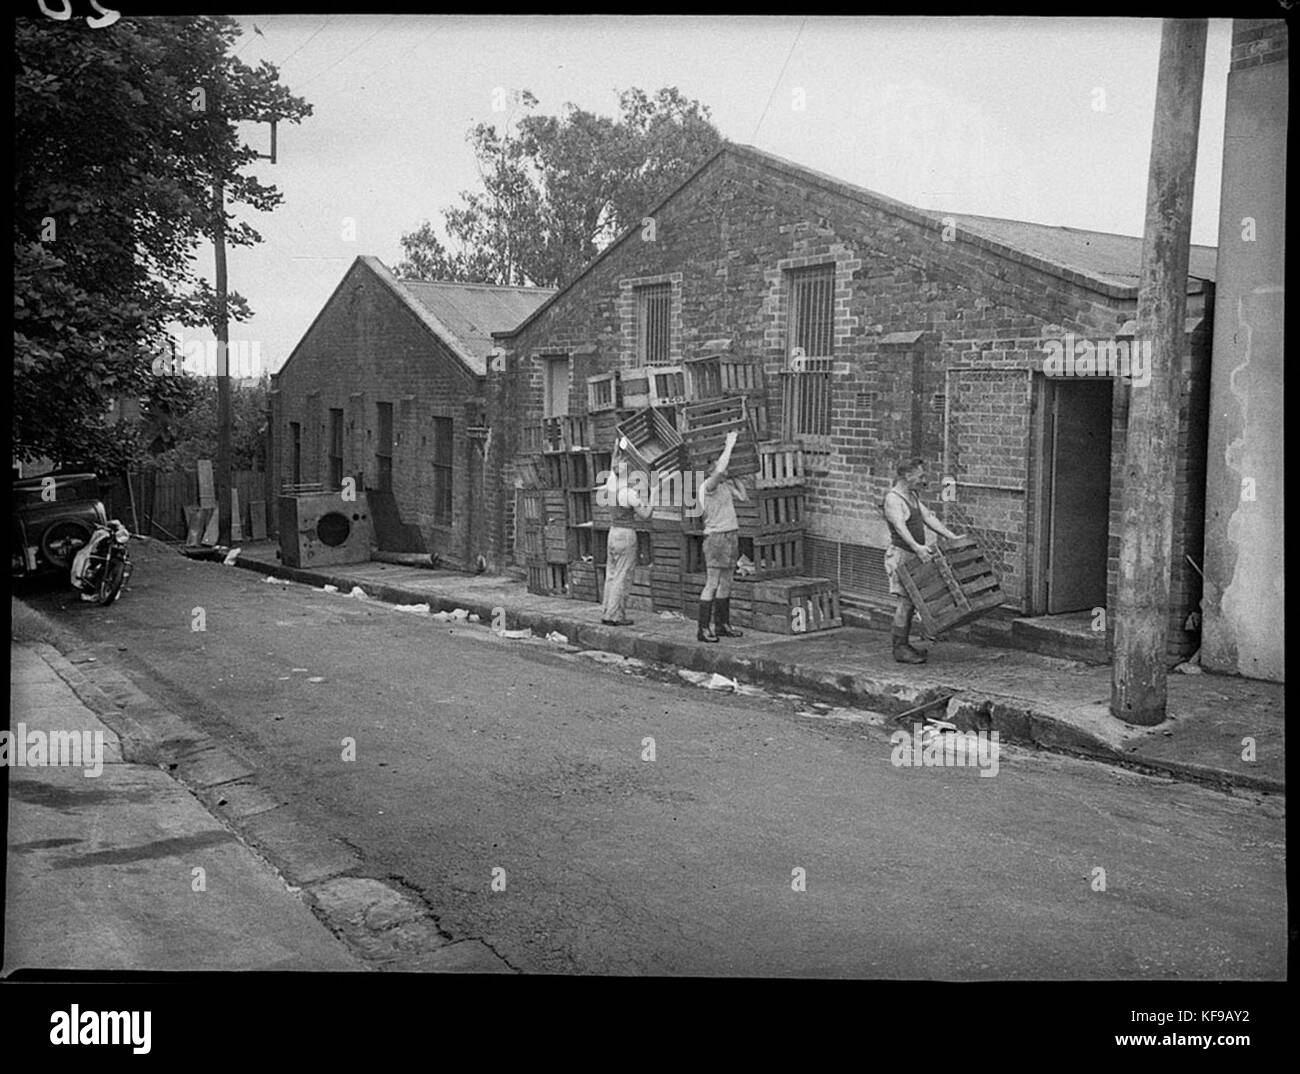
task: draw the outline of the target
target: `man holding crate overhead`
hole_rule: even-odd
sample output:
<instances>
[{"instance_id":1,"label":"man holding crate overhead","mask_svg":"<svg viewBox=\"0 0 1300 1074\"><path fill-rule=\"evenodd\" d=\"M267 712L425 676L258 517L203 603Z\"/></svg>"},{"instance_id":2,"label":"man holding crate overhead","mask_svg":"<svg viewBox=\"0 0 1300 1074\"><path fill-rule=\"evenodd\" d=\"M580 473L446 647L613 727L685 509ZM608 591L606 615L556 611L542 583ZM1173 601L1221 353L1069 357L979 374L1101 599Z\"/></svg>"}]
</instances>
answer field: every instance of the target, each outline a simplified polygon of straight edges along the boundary
<instances>
[{"instance_id":1,"label":"man holding crate overhead","mask_svg":"<svg viewBox=\"0 0 1300 1074\"><path fill-rule=\"evenodd\" d=\"M742 483L727 477L727 470L739 433L733 430L727 434L723 451L708 477L700 484L699 499L703 515L703 549L706 571L706 582L699 599L697 641L717 642L720 637L740 637L744 634L730 625L730 591L737 560L739 526L733 498L749 499Z\"/></svg>"},{"instance_id":2,"label":"man holding crate overhead","mask_svg":"<svg viewBox=\"0 0 1300 1074\"><path fill-rule=\"evenodd\" d=\"M886 495L882 507L890 527L891 543L885 554L884 563L889 582L890 593L898 598L893 624L893 656L896 661L907 663L925 663L927 654L910 646L909 637L915 608L898 572L899 566L911 556L916 556L923 562L929 562L933 554L925 544L927 527L942 536L952 540L960 540L919 499L916 490L925 484L924 461L918 458L899 462L896 471L897 479Z\"/></svg>"}]
</instances>

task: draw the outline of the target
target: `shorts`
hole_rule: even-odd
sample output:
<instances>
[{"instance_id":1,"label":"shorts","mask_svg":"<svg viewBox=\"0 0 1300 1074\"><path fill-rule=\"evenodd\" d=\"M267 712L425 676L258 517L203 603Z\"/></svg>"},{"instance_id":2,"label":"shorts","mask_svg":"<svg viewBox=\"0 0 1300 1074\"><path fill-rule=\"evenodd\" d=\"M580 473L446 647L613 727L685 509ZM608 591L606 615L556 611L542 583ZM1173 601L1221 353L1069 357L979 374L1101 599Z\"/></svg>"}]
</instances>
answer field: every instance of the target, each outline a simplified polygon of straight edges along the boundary
<instances>
[{"instance_id":1,"label":"shorts","mask_svg":"<svg viewBox=\"0 0 1300 1074\"><path fill-rule=\"evenodd\" d=\"M919 562L919 557L909 550L891 544L886 550L884 556L884 565L889 583L889 594L911 600L910 595L904 585L898 571L900 564L906 563L910 564Z\"/></svg>"},{"instance_id":2,"label":"shorts","mask_svg":"<svg viewBox=\"0 0 1300 1074\"><path fill-rule=\"evenodd\" d=\"M738 529L705 534L703 544L704 558L706 568L715 568L723 570L734 570L738 556Z\"/></svg>"}]
</instances>

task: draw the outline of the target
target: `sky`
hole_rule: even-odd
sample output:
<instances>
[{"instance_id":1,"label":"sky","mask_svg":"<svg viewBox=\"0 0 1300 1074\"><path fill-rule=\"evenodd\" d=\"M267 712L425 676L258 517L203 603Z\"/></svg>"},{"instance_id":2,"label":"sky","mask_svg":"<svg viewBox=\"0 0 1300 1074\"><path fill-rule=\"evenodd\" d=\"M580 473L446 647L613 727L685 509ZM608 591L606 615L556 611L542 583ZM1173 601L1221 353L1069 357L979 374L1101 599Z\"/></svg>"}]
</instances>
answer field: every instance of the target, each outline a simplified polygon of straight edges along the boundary
<instances>
[{"instance_id":1,"label":"sky","mask_svg":"<svg viewBox=\"0 0 1300 1074\"><path fill-rule=\"evenodd\" d=\"M278 160L249 169L284 192L284 202L270 214L239 210L266 241L229 251L229 285L248 299L255 316L231 327L233 376L278 371L357 256L374 255L393 268L402 258L401 237L478 187L478 172L466 135L475 122L505 123L510 112L493 110L512 90L532 90L542 113L559 113L566 103L614 116L620 89L675 87L708 106L721 135L920 207L1134 235L1142 235L1161 28L1159 19L756 17L305 15L240 16L245 34L234 47L242 62L274 62L284 85L313 104L313 116L278 130ZM1216 244L1231 21L1209 20L1191 242ZM248 124L246 141L266 151L269 129ZM212 278L211 246L198 250L198 267ZM186 330L187 354L212 334ZM189 361L187 369L212 372L215 363Z\"/></svg>"}]
</instances>

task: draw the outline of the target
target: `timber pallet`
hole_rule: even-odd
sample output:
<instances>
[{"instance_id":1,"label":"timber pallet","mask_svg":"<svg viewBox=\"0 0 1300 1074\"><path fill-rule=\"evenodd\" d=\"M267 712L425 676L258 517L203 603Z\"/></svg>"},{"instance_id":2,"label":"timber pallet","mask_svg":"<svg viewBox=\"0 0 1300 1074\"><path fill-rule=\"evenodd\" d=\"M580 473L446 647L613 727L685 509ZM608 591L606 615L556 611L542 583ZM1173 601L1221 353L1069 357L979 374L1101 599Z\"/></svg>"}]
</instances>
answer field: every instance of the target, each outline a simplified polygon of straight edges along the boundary
<instances>
[{"instance_id":1,"label":"timber pallet","mask_svg":"<svg viewBox=\"0 0 1300 1074\"><path fill-rule=\"evenodd\" d=\"M931 550L936 553L928 564L914 558L900 565L899 576L919 614L922 630L926 637L932 638L987 614L1002 604L1005 598L995 571L973 538L965 538Z\"/></svg>"}]
</instances>

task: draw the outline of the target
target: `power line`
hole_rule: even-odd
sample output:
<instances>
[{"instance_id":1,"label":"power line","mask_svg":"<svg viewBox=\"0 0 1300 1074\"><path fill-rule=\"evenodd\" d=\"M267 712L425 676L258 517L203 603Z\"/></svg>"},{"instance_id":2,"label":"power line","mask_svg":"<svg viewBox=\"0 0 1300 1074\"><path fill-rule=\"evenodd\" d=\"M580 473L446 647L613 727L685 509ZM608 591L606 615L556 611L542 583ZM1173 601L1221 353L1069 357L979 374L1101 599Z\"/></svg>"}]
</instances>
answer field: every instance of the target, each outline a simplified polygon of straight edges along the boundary
<instances>
[{"instance_id":1,"label":"power line","mask_svg":"<svg viewBox=\"0 0 1300 1074\"><path fill-rule=\"evenodd\" d=\"M782 80L790 59L802 33L807 20L806 16L801 22L798 30L775 82L764 109L751 137L751 142L756 142L758 133L760 129Z\"/></svg>"},{"instance_id":2,"label":"power line","mask_svg":"<svg viewBox=\"0 0 1300 1074\"><path fill-rule=\"evenodd\" d=\"M302 91L306 86L318 79L325 73L332 69L340 63L354 55L385 28L394 16L388 15L383 23L351 50L308 78L307 80L296 87L298 92Z\"/></svg>"},{"instance_id":3,"label":"power line","mask_svg":"<svg viewBox=\"0 0 1300 1074\"><path fill-rule=\"evenodd\" d=\"M330 20L327 17L316 30L304 41L287 55L277 62L277 66L281 66L309 44L328 24Z\"/></svg>"}]
</instances>

